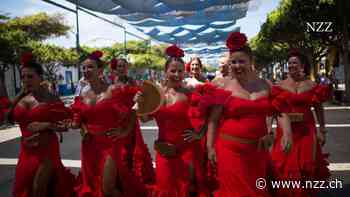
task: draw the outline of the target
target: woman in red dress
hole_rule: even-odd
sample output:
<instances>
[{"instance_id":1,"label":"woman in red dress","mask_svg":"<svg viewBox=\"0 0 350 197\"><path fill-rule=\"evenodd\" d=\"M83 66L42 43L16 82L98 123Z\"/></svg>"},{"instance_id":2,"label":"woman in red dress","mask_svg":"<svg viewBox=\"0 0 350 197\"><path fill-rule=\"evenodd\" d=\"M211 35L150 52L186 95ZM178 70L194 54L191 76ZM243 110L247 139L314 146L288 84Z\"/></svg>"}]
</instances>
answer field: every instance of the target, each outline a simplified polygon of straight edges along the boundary
<instances>
[{"instance_id":1,"label":"woman in red dress","mask_svg":"<svg viewBox=\"0 0 350 197\"><path fill-rule=\"evenodd\" d=\"M135 87L131 87L127 86L123 87L110 86L103 80L98 75L103 68L103 64L100 58L103 54L99 51L95 51L82 64L84 76L88 83L82 91L80 96L76 97L72 108L74 112L74 118L71 127L76 128L82 128L83 140L82 138L81 157L82 164L81 169L80 182L76 189L79 197L113 197L117 196L134 197L141 197L146 195L146 192L142 185L138 182L126 163L124 157L125 153L123 153L127 144L131 143L129 136L134 129L136 118L135 112L131 109L133 105L133 97L139 89Z\"/></svg>"},{"instance_id":2,"label":"woman in red dress","mask_svg":"<svg viewBox=\"0 0 350 197\"><path fill-rule=\"evenodd\" d=\"M252 67L252 54L250 49L246 44L247 39L243 33L235 32L230 35L226 43L230 51L230 57L229 64L235 77L224 85L226 91L231 92L221 107L214 107L210 115L207 139L208 157L212 162L217 164L219 187L214 195L218 197L241 197L245 196L254 197L261 197L270 195L266 185L260 185L259 178L263 178L268 182L268 169L269 157L267 148L272 139L272 135L268 132L267 119L271 112L271 108L269 96L270 92L270 84L265 80L258 78ZM282 122L285 127L282 146L287 152L287 145L290 144L290 131L288 128L288 119L285 114L281 114ZM219 134L216 135L216 128Z\"/></svg>"},{"instance_id":3,"label":"woman in red dress","mask_svg":"<svg viewBox=\"0 0 350 197\"><path fill-rule=\"evenodd\" d=\"M185 140L183 135L185 131L193 129L189 118L187 115L190 104L191 92L183 85L184 73L184 61L180 58L184 55L182 50L173 45L167 48L166 53L170 56L165 65L165 74L166 80L161 89L164 93L165 99L161 107L154 113L148 116L142 117L143 121L151 120L153 117L157 123L159 129L157 142L155 142L156 158L156 183L150 196L155 197L173 197L210 196L208 189L204 186L203 179L199 178L201 176L196 174L198 168L200 168L200 155L197 154L200 147L199 141ZM135 99L138 103L142 104L142 93L138 93Z\"/></svg>"},{"instance_id":4,"label":"woman in red dress","mask_svg":"<svg viewBox=\"0 0 350 197\"><path fill-rule=\"evenodd\" d=\"M11 117L19 124L22 136L19 159L16 168L15 181L13 191L13 196L18 197L27 197L31 196L42 197L50 196L65 197L73 196L74 177L63 165L60 158L58 137L54 131L62 130L56 126L56 122L70 117L70 110L64 106L57 96L53 95L49 90L41 86L43 71L42 67L34 61L31 54L25 54L22 58L21 78L23 85L24 93L17 97L11 112Z\"/></svg>"},{"instance_id":5,"label":"woman in red dress","mask_svg":"<svg viewBox=\"0 0 350 197\"><path fill-rule=\"evenodd\" d=\"M276 84L273 89L274 99L273 104L289 115L292 122L291 122L293 141L293 146L289 154L285 154L278 145L281 139L281 133L280 120L277 126L275 143L271 153L273 165L274 175L276 179L285 180L298 180L302 181L311 180L326 180L330 175L327 166L326 155L322 153L321 147L325 142L325 124L322 103L329 98L329 90L327 86L319 85L308 79L309 71L310 68L306 57L294 49L289 55L288 62L288 78ZM316 196L315 190L299 189L280 189L276 191L276 196ZM314 107L317 119L320 125L318 133L317 131L311 107Z\"/></svg>"},{"instance_id":6,"label":"woman in red dress","mask_svg":"<svg viewBox=\"0 0 350 197\"><path fill-rule=\"evenodd\" d=\"M130 143L127 143L125 148L123 152L124 154L123 159L130 169L142 183L147 184L152 184L155 178L151 155L150 154L147 146L144 142L139 122L140 121L136 120L134 130L130 133L129 138ZM136 82L132 78L128 76L128 68L129 64L127 60L122 58L118 59L112 58L111 65L114 69L114 73L113 84L116 86L121 86L136 87Z\"/></svg>"}]
</instances>

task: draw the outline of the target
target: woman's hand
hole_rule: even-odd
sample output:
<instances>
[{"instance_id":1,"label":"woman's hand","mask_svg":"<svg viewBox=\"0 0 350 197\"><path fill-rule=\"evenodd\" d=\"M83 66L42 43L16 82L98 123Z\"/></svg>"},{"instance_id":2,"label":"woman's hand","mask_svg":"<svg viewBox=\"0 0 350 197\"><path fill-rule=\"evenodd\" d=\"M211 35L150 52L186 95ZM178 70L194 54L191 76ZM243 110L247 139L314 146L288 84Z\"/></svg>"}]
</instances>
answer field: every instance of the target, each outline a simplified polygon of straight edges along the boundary
<instances>
[{"instance_id":1,"label":"woman's hand","mask_svg":"<svg viewBox=\"0 0 350 197\"><path fill-rule=\"evenodd\" d=\"M282 136L281 141L281 145L282 149L285 153L289 153L292 147L293 142L292 137L293 136L289 133L284 133Z\"/></svg>"},{"instance_id":2,"label":"woman's hand","mask_svg":"<svg viewBox=\"0 0 350 197\"><path fill-rule=\"evenodd\" d=\"M107 131L105 135L110 138L114 141L116 141L117 140L125 137L128 136L129 132L124 128L120 128L121 127L117 128L113 128L108 131Z\"/></svg>"},{"instance_id":3,"label":"woman's hand","mask_svg":"<svg viewBox=\"0 0 350 197\"><path fill-rule=\"evenodd\" d=\"M28 130L34 133L49 129L51 127L51 123L47 122L33 122L31 123L27 126L27 128Z\"/></svg>"},{"instance_id":4,"label":"woman's hand","mask_svg":"<svg viewBox=\"0 0 350 197\"><path fill-rule=\"evenodd\" d=\"M200 134L196 132L192 129L186 129L185 131L184 129L184 134L181 136L183 136L185 141L191 142L193 141L200 140L201 138Z\"/></svg>"},{"instance_id":5,"label":"woman's hand","mask_svg":"<svg viewBox=\"0 0 350 197\"><path fill-rule=\"evenodd\" d=\"M258 144L258 150L268 150L273 143L274 141L274 137L272 133L270 134L268 134L259 139Z\"/></svg>"},{"instance_id":6,"label":"woman's hand","mask_svg":"<svg viewBox=\"0 0 350 197\"><path fill-rule=\"evenodd\" d=\"M217 162L216 151L214 147L209 147L207 148L208 154L208 159L213 166L214 167L215 167Z\"/></svg>"},{"instance_id":7,"label":"woman's hand","mask_svg":"<svg viewBox=\"0 0 350 197\"><path fill-rule=\"evenodd\" d=\"M144 103L144 97L142 92L140 91L138 91L135 95L133 99L133 100L135 103L135 105L131 108L137 111L139 109L139 105Z\"/></svg>"}]
</instances>

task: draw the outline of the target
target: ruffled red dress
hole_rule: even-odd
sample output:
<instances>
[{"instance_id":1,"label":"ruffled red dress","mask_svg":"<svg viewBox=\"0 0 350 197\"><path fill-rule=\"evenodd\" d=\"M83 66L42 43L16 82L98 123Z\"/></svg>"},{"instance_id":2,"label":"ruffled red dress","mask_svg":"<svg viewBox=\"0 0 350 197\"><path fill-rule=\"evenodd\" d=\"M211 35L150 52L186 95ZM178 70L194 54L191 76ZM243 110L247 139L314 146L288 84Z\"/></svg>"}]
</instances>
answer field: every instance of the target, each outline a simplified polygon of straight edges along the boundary
<instances>
[{"instance_id":1,"label":"ruffled red dress","mask_svg":"<svg viewBox=\"0 0 350 197\"><path fill-rule=\"evenodd\" d=\"M121 191L123 196L128 197L136 197L148 195L145 188L132 172L131 168L130 159L131 152L130 147L134 144L140 143L140 133L133 132L127 137L113 141L111 138L107 137L104 133L112 128L125 127L128 121L133 103L132 98L139 89L126 86L114 89L112 98L100 101L94 105L88 105L82 102L82 98L76 97L72 108L74 112L74 121L84 124L88 132L87 136L82 140L81 155L81 173L79 182L76 188L79 197L103 197L102 182L103 169L106 158L109 156L115 161L119 177L117 179L117 188ZM137 161L142 160L146 157L150 160L150 154L140 155L140 152L145 153L143 147L138 146L135 149ZM137 175L143 176L143 172L140 168L139 163L136 162ZM139 125L135 125L135 130L139 129ZM135 138L131 137L136 134Z\"/></svg>"},{"instance_id":2,"label":"ruffled red dress","mask_svg":"<svg viewBox=\"0 0 350 197\"><path fill-rule=\"evenodd\" d=\"M268 179L269 163L269 156L267 150L258 150L257 143L259 139L267 134L266 117L270 114L271 108L269 97L264 97L254 100L243 99L235 96L230 96L224 105L223 118L218 128L218 135L216 141L217 167L218 171L219 186L218 190L213 194L217 197L264 197L269 196L268 189L257 189L256 184L256 179L261 178ZM248 143L241 141L250 141Z\"/></svg>"},{"instance_id":3,"label":"ruffled red dress","mask_svg":"<svg viewBox=\"0 0 350 197\"><path fill-rule=\"evenodd\" d=\"M272 94L274 98L272 103L280 111L287 113L303 113L303 121L291 123L293 139L293 143L291 151L286 155L281 148L280 144L282 133L282 128L278 125L276 132L276 139L271 154L273 168L274 178L281 180L326 180L330 175L329 169L327 167L329 163L326 159L328 155L322 153L321 145L317 142L315 122L311 108L312 106L320 104L328 99L330 94L329 87L321 85L317 85L313 88L303 93L293 93L275 85L273 88ZM275 190L276 196L304 196L314 196L316 195L315 191L298 189L280 189L276 191Z\"/></svg>"},{"instance_id":4,"label":"ruffled red dress","mask_svg":"<svg viewBox=\"0 0 350 197\"><path fill-rule=\"evenodd\" d=\"M230 92L224 90L216 87L208 82L203 84L197 85L191 95L191 99L190 106L188 112L188 116L190 120L192 126L196 132L200 132L206 124L208 124L207 120L210 114L210 110L212 106L217 105L222 105L227 98L230 94ZM216 170L214 166L212 166L208 159L207 154L207 150L206 143L207 139L206 134L201 138L200 143L201 144L200 149L196 152L200 160L200 168L197 168L198 171L197 174L201 174L201 176L197 178L201 179L205 186L212 192L218 188L218 182L216 176Z\"/></svg>"},{"instance_id":5,"label":"ruffled red dress","mask_svg":"<svg viewBox=\"0 0 350 197\"><path fill-rule=\"evenodd\" d=\"M190 105L190 95L188 95L187 100L177 102L169 106L163 106L156 112L152 115L156 120L159 130L157 142L163 142L175 145L177 154L171 157L165 156L156 150L156 183L151 194L148 196L157 197L188 197L191 191L197 192L197 196L204 197L210 194L203 181L203 172L200 163L202 157L200 153L201 149L200 141L189 142L185 141L183 135L185 130L194 128L193 127L188 116L188 112ZM191 168L195 176L194 178L190 172ZM196 185L192 185L194 181Z\"/></svg>"},{"instance_id":6,"label":"ruffled red dress","mask_svg":"<svg viewBox=\"0 0 350 197\"><path fill-rule=\"evenodd\" d=\"M8 98L4 96L5 97L1 97L0 100L0 125L4 120L6 111L8 110L10 103L9 99Z\"/></svg>"},{"instance_id":7,"label":"ruffled red dress","mask_svg":"<svg viewBox=\"0 0 350 197\"><path fill-rule=\"evenodd\" d=\"M74 188L74 177L69 170L64 167L61 161L60 155L58 138L55 132L50 130L44 131L40 131L40 134L38 138L39 144L36 146L30 146L24 139L34 134L26 129L28 125L33 122L54 122L65 119L70 117L70 110L66 108L62 102L54 102L52 103L47 103L41 104L31 109L27 109L18 105L15 107L13 116L16 122L18 122L20 127L22 136L21 141L20 152L16 170L13 192L13 196L18 197L27 197L31 196L33 183L36 172L41 163L48 159L52 162L54 173L52 181L50 184L49 196L66 197L71 197L74 193L73 186Z\"/></svg>"}]
</instances>

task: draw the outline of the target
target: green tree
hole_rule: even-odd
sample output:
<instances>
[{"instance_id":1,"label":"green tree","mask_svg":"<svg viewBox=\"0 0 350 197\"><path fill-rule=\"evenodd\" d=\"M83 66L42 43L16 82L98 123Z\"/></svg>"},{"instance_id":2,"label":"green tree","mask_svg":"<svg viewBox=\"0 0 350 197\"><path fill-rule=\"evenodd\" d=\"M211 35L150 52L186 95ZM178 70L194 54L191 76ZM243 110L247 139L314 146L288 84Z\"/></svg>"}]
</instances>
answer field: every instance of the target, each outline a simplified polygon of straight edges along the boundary
<instances>
[{"instance_id":1,"label":"green tree","mask_svg":"<svg viewBox=\"0 0 350 197\"><path fill-rule=\"evenodd\" d=\"M63 16L59 14L51 15L51 16L44 13L39 13L37 14L28 16L11 18L5 15L1 15L0 20L0 44L2 48L0 52L0 94L7 94L4 84L3 86L5 77L4 73L8 70L9 66L19 66L20 54L24 51L30 50L31 43L35 41L40 42L49 38L57 37L59 36L66 35L70 27L63 23Z\"/></svg>"}]
</instances>

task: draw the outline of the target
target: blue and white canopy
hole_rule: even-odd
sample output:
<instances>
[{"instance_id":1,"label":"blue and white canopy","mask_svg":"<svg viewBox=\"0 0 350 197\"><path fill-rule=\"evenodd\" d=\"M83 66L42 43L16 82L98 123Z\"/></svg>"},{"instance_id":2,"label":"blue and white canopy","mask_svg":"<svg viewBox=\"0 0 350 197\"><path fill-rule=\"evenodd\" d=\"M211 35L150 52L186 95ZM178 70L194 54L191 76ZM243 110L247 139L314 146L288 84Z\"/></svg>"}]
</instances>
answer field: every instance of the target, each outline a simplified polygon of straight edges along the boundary
<instances>
[{"instance_id":1,"label":"blue and white canopy","mask_svg":"<svg viewBox=\"0 0 350 197\"><path fill-rule=\"evenodd\" d=\"M221 42L225 40L229 32L236 31L240 29L235 25L237 20L246 16L250 0L97 0L67 0L73 3L75 3L84 8L101 13L115 15L126 21L131 25L135 27L140 31L154 39L162 42L182 44L212 43Z\"/></svg>"}]
</instances>

